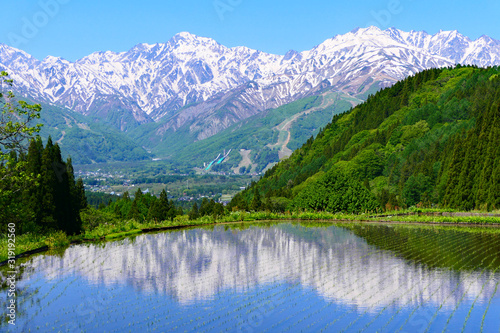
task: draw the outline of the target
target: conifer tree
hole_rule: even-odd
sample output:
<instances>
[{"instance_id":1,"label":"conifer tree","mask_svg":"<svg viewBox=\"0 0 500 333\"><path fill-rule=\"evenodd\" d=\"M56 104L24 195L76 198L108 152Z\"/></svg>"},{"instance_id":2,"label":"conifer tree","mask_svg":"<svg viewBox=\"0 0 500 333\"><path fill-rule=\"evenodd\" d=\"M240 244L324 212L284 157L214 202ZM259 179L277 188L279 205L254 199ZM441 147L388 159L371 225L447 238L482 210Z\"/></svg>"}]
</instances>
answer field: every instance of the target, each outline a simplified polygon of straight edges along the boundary
<instances>
[{"instance_id":1,"label":"conifer tree","mask_svg":"<svg viewBox=\"0 0 500 333\"><path fill-rule=\"evenodd\" d=\"M148 211L148 215L147 219L150 221L160 222L163 220L161 212L161 207L160 202L159 200L155 200L151 205Z\"/></svg>"},{"instance_id":2,"label":"conifer tree","mask_svg":"<svg viewBox=\"0 0 500 333\"><path fill-rule=\"evenodd\" d=\"M122 216L121 207L119 203L117 202L114 207L113 212L117 217L121 218Z\"/></svg>"},{"instance_id":3,"label":"conifer tree","mask_svg":"<svg viewBox=\"0 0 500 333\"><path fill-rule=\"evenodd\" d=\"M81 193L77 188L75 181L74 175L74 171L71 158L69 158L66 163L66 168L67 168L65 176L61 185L61 192L66 194L66 197L61 199L61 203L64 205L65 213L62 223L65 227L64 226L64 230L70 234L75 234L81 232L82 223L80 215L81 206L82 202ZM58 149L60 147L57 145Z\"/></svg>"},{"instance_id":4,"label":"conifer tree","mask_svg":"<svg viewBox=\"0 0 500 333\"><path fill-rule=\"evenodd\" d=\"M139 201L142 200L143 193L140 188L136 191L135 196L135 198L134 199Z\"/></svg>"},{"instance_id":5,"label":"conifer tree","mask_svg":"<svg viewBox=\"0 0 500 333\"><path fill-rule=\"evenodd\" d=\"M197 203L195 202L191 210L188 215L190 220L194 220L198 218L199 216L199 212Z\"/></svg>"},{"instance_id":6,"label":"conifer tree","mask_svg":"<svg viewBox=\"0 0 500 333\"><path fill-rule=\"evenodd\" d=\"M255 190L253 199L252 200L251 205L251 209L255 211L259 211L260 210L262 205L261 198L259 190Z\"/></svg>"},{"instance_id":7,"label":"conifer tree","mask_svg":"<svg viewBox=\"0 0 500 333\"><path fill-rule=\"evenodd\" d=\"M42 214L43 196L40 185L40 179L42 159L43 145L41 138L39 136L31 140L28 150L27 161L27 173L35 180L27 190L24 196L24 201L33 215L33 223L40 225Z\"/></svg>"},{"instance_id":8,"label":"conifer tree","mask_svg":"<svg viewBox=\"0 0 500 333\"><path fill-rule=\"evenodd\" d=\"M199 210L199 215L202 216L210 215L209 202L207 198L205 196L202 200Z\"/></svg>"},{"instance_id":9,"label":"conifer tree","mask_svg":"<svg viewBox=\"0 0 500 333\"><path fill-rule=\"evenodd\" d=\"M53 196L55 207L54 216L57 224L57 228L72 234L75 233L73 224L74 220L71 197L67 165L63 162L59 145L56 143L53 147L53 157L52 166L56 176L54 185Z\"/></svg>"},{"instance_id":10,"label":"conifer tree","mask_svg":"<svg viewBox=\"0 0 500 333\"><path fill-rule=\"evenodd\" d=\"M451 207L456 207L460 204L460 200L459 193L457 193L460 176L462 167L462 163L465 153L463 150L462 145L464 142L460 137L456 137L450 164L448 167L449 170L445 194L443 198L443 202L446 206ZM460 134L463 136L464 134Z\"/></svg>"},{"instance_id":11,"label":"conifer tree","mask_svg":"<svg viewBox=\"0 0 500 333\"><path fill-rule=\"evenodd\" d=\"M488 204L488 208L491 210L496 210L500 209L500 156L497 160L496 166L493 172L491 179L491 185L488 192L488 198L487 200Z\"/></svg>"},{"instance_id":12,"label":"conifer tree","mask_svg":"<svg viewBox=\"0 0 500 333\"><path fill-rule=\"evenodd\" d=\"M85 193L85 188L83 182L84 181L80 178L79 178L76 183L76 191L78 205L80 210L83 209L87 208L88 204L87 199Z\"/></svg>"},{"instance_id":13,"label":"conifer tree","mask_svg":"<svg viewBox=\"0 0 500 333\"><path fill-rule=\"evenodd\" d=\"M172 215L171 211L173 207L172 203L168 200L168 196L167 191L163 190L160 194L159 203L158 201L159 211L159 220L162 221L169 219L174 220L172 219L176 216L170 216Z\"/></svg>"},{"instance_id":14,"label":"conifer tree","mask_svg":"<svg viewBox=\"0 0 500 333\"><path fill-rule=\"evenodd\" d=\"M56 229L57 227L57 222L55 218L56 205L55 200L55 196L57 177L54 168L53 163L55 160L53 143L51 137L49 137L45 147L43 150L41 160L40 184L41 202L40 220L38 222L41 226Z\"/></svg>"},{"instance_id":15,"label":"conifer tree","mask_svg":"<svg viewBox=\"0 0 500 333\"><path fill-rule=\"evenodd\" d=\"M136 221L140 221L140 213L137 205L137 201L135 200L134 200L128 213L126 218L129 219L135 220Z\"/></svg>"}]
</instances>

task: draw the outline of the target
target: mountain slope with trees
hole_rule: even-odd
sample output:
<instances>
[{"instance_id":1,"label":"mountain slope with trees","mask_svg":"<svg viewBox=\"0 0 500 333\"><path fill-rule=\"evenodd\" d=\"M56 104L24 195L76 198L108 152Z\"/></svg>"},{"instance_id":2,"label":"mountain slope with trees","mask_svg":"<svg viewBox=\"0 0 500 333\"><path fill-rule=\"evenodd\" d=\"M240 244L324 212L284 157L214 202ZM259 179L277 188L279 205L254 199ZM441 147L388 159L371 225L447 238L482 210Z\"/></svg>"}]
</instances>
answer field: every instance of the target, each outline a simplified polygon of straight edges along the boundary
<instances>
[{"instance_id":1,"label":"mountain slope with trees","mask_svg":"<svg viewBox=\"0 0 500 333\"><path fill-rule=\"evenodd\" d=\"M231 203L231 207L278 210L295 208L299 209L356 212L415 206L437 206L466 210L478 209L487 210L500 209L500 71L498 67L483 69L472 66L425 70L369 97L366 102L341 115L337 115L314 139L310 139L287 160L268 170L261 180L236 196Z\"/></svg>"},{"instance_id":2,"label":"mountain slope with trees","mask_svg":"<svg viewBox=\"0 0 500 333\"><path fill-rule=\"evenodd\" d=\"M394 28L382 30L376 27L366 27L333 37L309 50L298 52L292 50L285 55L274 55L243 47L228 48L209 38L197 36L185 32L178 34L165 43L139 44L125 52L97 52L74 62L50 56L40 61L25 52L0 43L0 70L7 70L15 80L12 89L17 95L42 104L45 127L41 134L45 142L49 133L55 142L59 142L64 156L72 156L74 164L133 161L156 158L184 163L198 159L203 162L214 158L223 149L233 149L232 163L239 159L238 149L252 150L253 160L270 161L269 155L277 155L264 147L270 142L255 148L253 142L245 143L240 140L233 146L216 147L216 155L202 156L204 151L198 147L224 141L230 136L228 131L255 121L262 114L262 118L281 107L327 91L344 95L356 100L365 100L368 95L422 70L459 64L486 67L500 64L500 41L484 36L472 40L456 31L441 31L433 35L420 31L405 32ZM292 129L293 138L306 139L316 132L318 123L322 128L325 124L322 113L314 112L306 121L306 127ZM281 158L299 147L306 140L296 140L281 154ZM252 161L254 171L260 171L268 166ZM203 144L199 143L220 134L221 136ZM57 110L50 119L48 110ZM226 170L237 167L223 164Z\"/></svg>"},{"instance_id":3,"label":"mountain slope with trees","mask_svg":"<svg viewBox=\"0 0 500 333\"><path fill-rule=\"evenodd\" d=\"M293 149L299 148L311 135L316 135L322 127L331 119L332 115L344 112L350 108L352 104L363 102L338 93L326 92L319 95L309 97L287 104L275 109L270 109L248 118L204 140L196 141L188 135L188 129L184 128L186 135L180 140L175 141L175 136L171 136L171 145L159 145L151 152L159 156L170 154L174 160L184 163L188 162L198 167L203 167L203 162L209 162L225 149L227 151L232 150L227 159L222 163L214 166L210 171L221 171L230 172L232 167L236 169L242 160L240 153L241 149L250 151L250 157L252 165L247 167L247 171L260 172L270 164L279 161L279 151L282 145L279 140L279 136L284 134L276 128L283 122L296 117L295 121L290 120L289 139L288 148ZM138 137L147 138L143 133L139 133L139 129L130 133ZM148 142L138 141L146 146Z\"/></svg>"},{"instance_id":4,"label":"mountain slope with trees","mask_svg":"<svg viewBox=\"0 0 500 333\"><path fill-rule=\"evenodd\" d=\"M71 157L74 164L85 164L113 162L136 161L151 159L151 157L145 149L131 139L127 137L126 133L119 131L110 124L99 117L87 116L79 114L70 110L47 104L41 104L42 110L40 116L39 123L44 125L40 131L40 135L45 143L50 135L54 142L59 144L64 157Z\"/></svg>"}]
</instances>

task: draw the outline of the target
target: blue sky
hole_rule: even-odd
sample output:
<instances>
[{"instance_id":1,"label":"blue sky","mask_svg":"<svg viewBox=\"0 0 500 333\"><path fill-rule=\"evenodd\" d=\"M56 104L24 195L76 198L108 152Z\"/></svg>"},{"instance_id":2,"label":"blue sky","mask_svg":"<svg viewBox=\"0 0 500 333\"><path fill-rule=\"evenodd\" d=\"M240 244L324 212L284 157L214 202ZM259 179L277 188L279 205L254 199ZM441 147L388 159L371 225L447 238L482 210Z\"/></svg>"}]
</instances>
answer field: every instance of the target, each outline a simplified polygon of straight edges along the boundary
<instances>
[{"instance_id":1,"label":"blue sky","mask_svg":"<svg viewBox=\"0 0 500 333\"><path fill-rule=\"evenodd\" d=\"M0 15L0 42L17 47L41 60L49 55L58 56L73 61L96 51L125 51L139 43L165 42L178 32L187 31L198 35L212 38L229 47L241 45L271 53L284 54L290 49L301 51L306 50L338 34L343 34L357 27L376 25L384 29L392 26L404 30L424 30L431 34L441 30L456 30L474 39L484 34L500 40L500 25L497 18L500 13L500 0L487 0L478 2L454 0L362 0L340 1L310 0L306 1L288 0L148 0L141 1L115 0L2 0Z\"/></svg>"}]
</instances>

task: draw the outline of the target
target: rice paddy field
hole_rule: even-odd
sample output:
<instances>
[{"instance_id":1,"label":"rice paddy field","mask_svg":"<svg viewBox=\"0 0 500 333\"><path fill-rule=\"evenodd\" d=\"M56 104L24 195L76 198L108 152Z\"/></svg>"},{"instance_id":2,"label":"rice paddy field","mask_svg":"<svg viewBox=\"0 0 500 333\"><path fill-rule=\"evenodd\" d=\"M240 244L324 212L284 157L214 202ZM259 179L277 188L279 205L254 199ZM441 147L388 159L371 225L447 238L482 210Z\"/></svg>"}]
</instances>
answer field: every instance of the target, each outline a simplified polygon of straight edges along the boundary
<instances>
[{"instance_id":1,"label":"rice paddy field","mask_svg":"<svg viewBox=\"0 0 500 333\"><path fill-rule=\"evenodd\" d=\"M18 316L15 328L2 321L0 331L25 332L145 332L149 331L170 332L390 332L500 332L500 230L496 228L470 228L403 225L310 223L283 222L277 223L233 224L138 235L112 242L74 245L60 252L40 254L26 259L17 286ZM0 290L1 307L6 308L7 290Z\"/></svg>"}]
</instances>

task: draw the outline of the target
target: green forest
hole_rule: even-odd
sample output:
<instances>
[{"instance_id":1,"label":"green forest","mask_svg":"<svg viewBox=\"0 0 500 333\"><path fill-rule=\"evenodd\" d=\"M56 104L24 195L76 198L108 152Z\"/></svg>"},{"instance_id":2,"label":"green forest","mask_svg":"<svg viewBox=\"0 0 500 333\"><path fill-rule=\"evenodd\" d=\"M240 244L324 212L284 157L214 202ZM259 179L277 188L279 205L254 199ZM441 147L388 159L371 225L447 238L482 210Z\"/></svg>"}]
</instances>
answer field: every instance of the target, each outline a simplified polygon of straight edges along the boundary
<instances>
[{"instance_id":1,"label":"green forest","mask_svg":"<svg viewBox=\"0 0 500 333\"><path fill-rule=\"evenodd\" d=\"M31 232L38 233L47 230L61 230L69 234L75 234L80 232L82 223L79 211L87 206L84 187L81 179L75 181L72 163L70 158L65 163L62 159L60 147L57 143L53 144L50 136L44 148L41 137L31 140L27 154L22 153L18 155L15 151L11 152L9 162L6 167L13 172L19 165L23 167L9 176L15 179L25 177L24 182L15 184L10 179L4 179L2 186L2 208L0 212L0 224L4 227L14 222L20 234Z\"/></svg>"},{"instance_id":2,"label":"green forest","mask_svg":"<svg viewBox=\"0 0 500 333\"><path fill-rule=\"evenodd\" d=\"M106 163L149 160L152 157L146 151L131 139L127 137L126 132L121 132L108 121L104 118L86 116L70 110L60 108L46 103L41 105L43 111L40 114L40 118L35 121L42 125L39 133L45 143L50 135L54 143L58 143L61 149L64 158L71 156L72 160L75 165L86 164L90 165L94 163ZM32 103L36 103L28 98L27 102ZM129 119L123 119L124 122Z\"/></svg>"},{"instance_id":3,"label":"green forest","mask_svg":"<svg viewBox=\"0 0 500 333\"><path fill-rule=\"evenodd\" d=\"M86 196L83 181L75 178L71 159L63 160L60 145L49 137L45 145L37 134L40 130L40 125L27 125L40 117L41 106L21 102L15 107L4 99L2 123L6 123L0 137L3 149L0 173L0 224L4 227L14 222L19 234L37 234L59 230L68 235L88 232L102 225L120 224L124 221L153 224L176 219L185 221L208 217L214 221L232 211L309 212L353 213L376 212L405 208L435 208L467 211L474 210L488 211L500 209L500 72L498 68L481 69L470 66L452 68L432 69L419 73L368 97L367 101L341 114L335 115L330 123L320 130L316 137L311 137L287 159L268 170L258 182L253 182L234 197L227 207L206 198L198 200L194 205L183 209L170 200L165 189L158 197L140 190L130 195L126 192L122 197ZM99 205L99 210L90 207Z\"/></svg>"},{"instance_id":4,"label":"green forest","mask_svg":"<svg viewBox=\"0 0 500 333\"><path fill-rule=\"evenodd\" d=\"M369 96L366 102L342 114L334 116L332 120L315 138L311 138L288 159L268 170L259 182L254 183L235 197L229 205L234 209L309 210L353 213L388 210L411 207L434 207L464 210L491 210L500 209L500 71L498 67L482 69L472 66L458 66L454 68L432 69L421 72Z\"/></svg>"}]
</instances>

